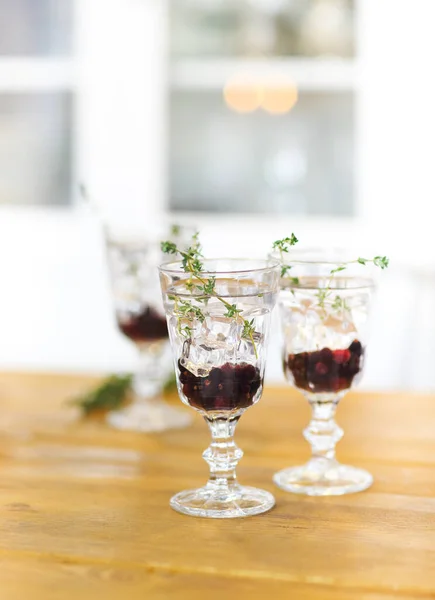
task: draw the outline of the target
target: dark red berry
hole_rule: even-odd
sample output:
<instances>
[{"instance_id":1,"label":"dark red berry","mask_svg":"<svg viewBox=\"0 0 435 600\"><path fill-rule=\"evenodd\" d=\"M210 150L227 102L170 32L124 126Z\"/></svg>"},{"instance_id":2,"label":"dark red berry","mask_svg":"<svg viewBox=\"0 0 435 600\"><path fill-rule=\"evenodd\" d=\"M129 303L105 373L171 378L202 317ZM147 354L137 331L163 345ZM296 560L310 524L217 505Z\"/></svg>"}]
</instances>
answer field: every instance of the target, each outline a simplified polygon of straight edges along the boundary
<instances>
[{"instance_id":1,"label":"dark red berry","mask_svg":"<svg viewBox=\"0 0 435 600\"><path fill-rule=\"evenodd\" d=\"M326 375L324 374L328 373L328 366L321 362L318 362L315 366L315 370L317 374L322 375Z\"/></svg>"},{"instance_id":2,"label":"dark red berry","mask_svg":"<svg viewBox=\"0 0 435 600\"><path fill-rule=\"evenodd\" d=\"M226 377L233 377L234 375L235 367L236 366L230 363L226 363L221 367L220 368L221 373Z\"/></svg>"},{"instance_id":3,"label":"dark red berry","mask_svg":"<svg viewBox=\"0 0 435 600\"><path fill-rule=\"evenodd\" d=\"M188 371L179 364L180 370L179 378L182 383L186 378L188 383L184 383L182 390L189 403L196 408L206 411L238 410L247 408L253 403L254 397L260 388L262 381L259 370L255 367L247 363L234 364L226 363L221 367L212 369L206 377L197 376Z\"/></svg>"},{"instance_id":4,"label":"dark red berry","mask_svg":"<svg viewBox=\"0 0 435 600\"><path fill-rule=\"evenodd\" d=\"M254 366L246 363L242 363L236 366L236 371L239 379L249 382L253 380L256 376L257 370Z\"/></svg>"},{"instance_id":5,"label":"dark red berry","mask_svg":"<svg viewBox=\"0 0 435 600\"><path fill-rule=\"evenodd\" d=\"M332 363L334 359L334 355L332 351L328 348L324 348L318 352L321 361L325 364L330 364Z\"/></svg>"},{"instance_id":6,"label":"dark red berry","mask_svg":"<svg viewBox=\"0 0 435 600\"><path fill-rule=\"evenodd\" d=\"M337 391L340 391L349 388L351 384L353 378L349 378L341 377L336 380L335 384Z\"/></svg>"},{"instance_id":7,"label":"dark red berry","mask_svg":"<svg viewBox=\"0 0 435 600\"><path fill-rule=\"evenodd\" d=\"M212 382L216 384L222 381L223 375L221 369L217 368L213 368L210 372L208 377Z\"/></svg>"},{"instance_id":8,"label":"dark red berry","mask_svg":"<svg viewBox=\"0 0 435 600\"><path fill-rule=\"evenodd\" d=\"M350 350L346 349L347 350L336 350L333 352L334 360L337 364L342 364L348 362L351 356L351 354Z\"/></svg>"},{"instance_id":9,"label":"dark red berry","mask_svg":"<svg viewBox=\"0 0 435 600\"><path fill-rule=\"evenodd\" d=\"M225 409L227 405L227 401L225 397L223 396L216 396L213 401L214 406L214 410Z\"/></svg>"},{"instance_id":10,"label":"dark red berry","mask_svg":"<svg viewBox=\"0 0 435 600\"><path fill-rule=\"evenodd\" d=\"M186 372L181 370L179 376L180 382L184 384L188 382L189 378Z\"/></svg>"},{"instance_id":11,"label":"dark red berry","mask_svg":"<svg viewBox=\"0 0 435 600\"><path fill-rule=\"evenodd\" d=\"M349 347L349 350L351 354L355 354L359 357L362 353L362 347L361 342L357 341L359 340L354 340Z\"/></svg>"},{"instance_id":12,"label":"dark red berry","mask_svg":"<svg viewBox=\"0 0 435 600\"><path fill-rule=\"evenodd\" d=\"M125 318L118 317L118 324L120 329L128 338L137 343L156 340L163 339L168 337L167 325L166 320L163 316L159 314L157 310L149 306L145 306L139 313L132 313Z\"/></svg>"},{"instance_id":13,"label":"dark red berry","mask_svg":"<svg viewBox=\"0 0 435 600\"><path fill-rule=\"evenodd\" d=\"M338 349L333 351L328 348L324 348L319 351L307 352L288 355L285 365L286 374L291 374L295 386L303 390L319 393L336 392L348 389L351 385L355 376L360 372L363 349L361 343L355 339L347 349Z\"/></svg>"}]
</instances>

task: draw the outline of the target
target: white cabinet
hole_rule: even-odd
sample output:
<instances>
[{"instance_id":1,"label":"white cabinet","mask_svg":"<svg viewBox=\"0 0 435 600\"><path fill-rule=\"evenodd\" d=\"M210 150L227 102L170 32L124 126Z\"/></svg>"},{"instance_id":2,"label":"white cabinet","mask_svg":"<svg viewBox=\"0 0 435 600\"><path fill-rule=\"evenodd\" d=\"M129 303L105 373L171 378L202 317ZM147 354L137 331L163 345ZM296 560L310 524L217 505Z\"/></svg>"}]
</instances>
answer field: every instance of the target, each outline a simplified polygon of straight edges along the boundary
<instances>
[{"instance_id":1,"label":"white cabinet","mask_svg":"<svg viewBox=\"0 0 435 600\"><path fill-rule=\"evenodd\" d=\"M299 216L353 216L357 214L355 190L356 155L355 148L357 77L357 60L355 52L357 10L353 2L346 0L275 1L247 0L240 2L210 2L202 0L180 0L169 4L171 41L169 155L169 207L175 211L208 213L239 213Z\"/></svg>"},{"instance_id":2,"label":"white cabinet","mask_svg":"<svg viewBox=\"0 0 435 600\"><path fill-rule=\"evenodd\" d=\"M49 0L0 0L0 205L60 205L69 203L72 184L74 163L74 105L73 94L74 90L72 48L74 33L74 0L60 0L56 2Z\"/></svg>"}]
</instances>

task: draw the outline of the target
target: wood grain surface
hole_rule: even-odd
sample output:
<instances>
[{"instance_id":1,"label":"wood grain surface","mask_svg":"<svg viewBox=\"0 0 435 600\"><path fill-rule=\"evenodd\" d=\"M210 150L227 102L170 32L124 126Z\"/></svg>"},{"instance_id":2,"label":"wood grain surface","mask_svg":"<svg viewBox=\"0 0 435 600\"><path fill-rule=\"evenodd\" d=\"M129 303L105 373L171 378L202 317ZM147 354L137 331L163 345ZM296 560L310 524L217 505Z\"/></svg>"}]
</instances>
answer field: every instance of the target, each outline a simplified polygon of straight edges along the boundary
<instances>
[{"instance_id":1,"label":"wood grain surface","mask_svg":"<svg viewBox=\"0 0 435 600\"><path fill-rule=\"evenodd\" d=\"M310 451L301 434L310 414L304 398L288 388L267 388L261 401L241 418L236 437L245 454L238 471L240 482L273 491L277 504L271 512L257 517L232 520L197 519L177 514L170 509L167 501L174 492L205 484L208 469L200 454L209 442L207 427L198 416L189 429L149 435L112 431L101 420L83 421L65 401L96 383L93 377L10 373L0 375L0 600L90 599L95 597L140 599L279 598L339 600L409 598L435 598L435 395L351 393L341 402L336 419L346 432L337 449L340 461L369 469L376 479L372 488L364 493L332 498L307 498L286 493L274 487L271 477L276 470L306 461Z\"/></svg>"}]
</instances>

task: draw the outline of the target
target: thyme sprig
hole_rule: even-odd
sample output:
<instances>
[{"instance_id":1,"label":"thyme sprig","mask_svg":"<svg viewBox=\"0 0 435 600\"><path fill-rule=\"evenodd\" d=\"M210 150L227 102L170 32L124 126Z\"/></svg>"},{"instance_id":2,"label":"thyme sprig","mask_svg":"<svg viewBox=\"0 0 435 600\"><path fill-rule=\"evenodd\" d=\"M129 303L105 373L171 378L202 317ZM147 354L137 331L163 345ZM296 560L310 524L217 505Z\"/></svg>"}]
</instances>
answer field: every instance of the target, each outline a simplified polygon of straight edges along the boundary
<instances>
[{"instance_id":1,"label":"thyme sprig","mask_svg":"<svg viewBox=\"0 0 435 600\"><path fill-rule=\"evenodd\" d=\"M68 402L70 404L80 408L84 416L88 416L99 411L109 411L116 410L122 407L126 400L131 389L133 376L129 375L112 375L100 383L97 387L82 395Z\"/></svg>"},{"instance_id":2,"label":"thyme sprig","mask_svg":"<svg viewBox=\"0 0 435 600\"><path fill-rule=\"evenodd\" d=\"M389 265L389 259L385 256L376 256L370 259L360 257L354 260L339 264L330 271L328 280L325 287L318 290L317 296L318 300L318 305L325 312L325 305L332 295L332 291L331 287L334 281L336 274L346 270L347 266L351 264L357 264L366 265L371 262L375 266L385 270ZM285 264L285 253L288 253L291 247L295 245L298 241L293 232L290 237L284 238L273 243L273 250L280 252L281 268L281 278L287 278L290 283L296 287L300 284L299 278L290 276L291 265ZM348 311L349 307L344 298L336 295L331 304L332 309L338 311Z\"/></svg>"},{"instance_id":3,"label":"thyme sprig","mask_svg":"<svg viewBox=\"0 0 435 600\"><path fill-rule=\"evenodd\" d=\"M133 378L133 374L119 375L113 374L104 379L95 387L83 394L67 401L67 404L78 407L81 411L84 417L88 417L100 412L108 412L118 410L126 404L132 391ZM172 392L176 387L176 381L174 373L172 371L164 384L163 391L166 393Z\"/></svg>"},{"instance_id":4,"label":"thyme sprig","mask_svg":"<svg viewBox=\"0 0 435 600\"><path fill-rule=\"evenodd\" d=\"M319 307L325 311L325 303L330 297L332 293L331 287L334 281L334 278L336 274L346 270L347 266L351 264L360 264L365 266L369 263L373 263L377 267L383 270L389 266L389 259L385 256L376 256L372 259L367 259L360 257L355 260L340 264L333 269L331 269L329 278L325 287L319 290L317 295ZM331 305L333 310L342 311L350 310L345 300L337 295Z\"/></svg>"},{"instance_id":5,"label":"thyme sprig","mask_svg":"<svg viewBox=\"0 0 435 600\"><path fill-rule=\"evenodd\" d=\"M181 226L177 224L172 224L170 230L171 237L172 236L176 236L180 235L181 230Z\"/></svg>"},{"instance_id":6,"label":"thyme sprig","mask_svg":"<svg viewBox=\"0 0 435 600\"><path fill-rule=\"evenodd\" d=\"M285 262L284 253L288 253L290 248L295 245L299 241L293 232L290 237L288 237L278 240L273 243L273 250L280 252L281 272L281 278L285 277L292 268L290 265L286 265ZM298 278L292 278L292 283L297 285L299 282Z\"/></svg>"},{"instance_id":7,"label":"thyme sprig","mask_svg":"<svg viewBox=\"0 0 435 600\"><path fill-rule=\"evenodd\" d=\"M180 255L183 270L191 275L185 285L190 292L196 292L195 296L198 301L206 303L211 297L217 298L227 309L223 317L233 318L243 326L241 337L249 340L252 344L256 358L259 358L254 338L255 331L254 320L248 321L241 316L242 310L238 309L236 304L231 304L216 292L216 277L212 276L207 278L203 277L202 249L198 237L198 232L193 237L193 241L190 247L183 251L172 241L163 241L161 245L162 253ZM202 323L206 318L204 313L200 307L196 306L189 300L183 300L172 294L168 298L175 302L174 311L178 319L178 332L189 340L194 332L190 324L183 324L183 320L192 323L196 320Z\"/></svg>"}]
</instances>

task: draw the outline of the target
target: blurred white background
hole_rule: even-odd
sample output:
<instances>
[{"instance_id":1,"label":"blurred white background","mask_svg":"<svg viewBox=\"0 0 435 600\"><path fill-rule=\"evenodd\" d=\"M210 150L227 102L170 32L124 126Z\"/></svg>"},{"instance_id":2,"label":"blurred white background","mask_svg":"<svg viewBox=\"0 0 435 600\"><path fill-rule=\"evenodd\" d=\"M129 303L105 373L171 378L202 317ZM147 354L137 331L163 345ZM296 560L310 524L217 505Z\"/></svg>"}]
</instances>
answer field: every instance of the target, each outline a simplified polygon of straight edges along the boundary
<instances>
[{"instance_id":1,"label":"blurred white background","mask_svg":"<svg viewBox=\"0 0 435 600\"><path fill-rule=\"evenodd\" d=\"M2 274L0 368L23 370L104 371L131 369L136 352L116 329L112 312L100 222L80 206L77 183L83 181L106 214L130 214L151 228L162 217L199 226L207 254L264 255L273 241L294 231L304 245L349 246L358 254L388 254L392 267L382 276L373 313L370 355L363 385L368 388L435 389L435 252L433 234L435 183L433 162L435 89L431 74L433 70L435 5L425 0L239 0L0 0L0 241ZM278 336L274 336L269 364L269 381L282 381Z\"/></svg>"}]
</instances>

